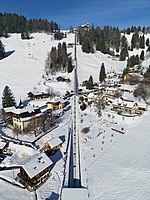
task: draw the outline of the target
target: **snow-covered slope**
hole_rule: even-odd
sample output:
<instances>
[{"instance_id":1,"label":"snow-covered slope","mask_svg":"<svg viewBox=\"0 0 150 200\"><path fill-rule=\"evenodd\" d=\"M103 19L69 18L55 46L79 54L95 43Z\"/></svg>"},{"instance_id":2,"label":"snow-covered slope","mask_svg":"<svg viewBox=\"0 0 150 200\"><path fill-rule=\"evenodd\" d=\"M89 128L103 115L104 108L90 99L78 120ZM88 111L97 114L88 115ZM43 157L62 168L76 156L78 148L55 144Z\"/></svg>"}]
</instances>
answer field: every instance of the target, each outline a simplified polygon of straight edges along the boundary
<instances>
[{"instance_id":1,"label":"snow-covered slope","mask_svg":"<svg viewBox=\"0 0 150 200\"><path fill-rule=\"evenodd\" d=\"M36 33L31 35L34 37L30 40L21 40L20 34L11 34L11 37L7 38L1 38L2 41L5 46L5 49L7 53L12 52L14 52L13 53L4 59L0 61L0 97L2 96L2 92L5 86L8 85L13 92L17 100L19 100L20 96L21 98L25 98L28 92L34 89L32 87L36 87L40 81L43 73L44 73L44 69L46 57L48 52L50 51L52 46L57 46L57 45L59 41L55 41L50 38L53 36L43 33ZM69 34L67 39L62 40L68 42L73 40L73 35Z\"/></svg>"},{"instance_id":2,"label":"snow-covered slope","mask_svg":"<svg viewBox=\"0 0 150 200\"><path fill-rule=\"evenodd\" d=\"M25 98L28 91L33 90L33 88L41 84L42 76L44 72L45 61L47 54L51 49L52 46L57 46L58 42L74 43L74 34L67 34L67 37L60 41L53 40L51 35L48 35L44 33L36 33L32 34L33 38L30 40L21 40L20 34L11 34L11 37L7 38L0 38L5 46L6 53L13 53L9 55L9 56L2 60L0 60L0 98L2 95L2 91L7 84L13 92L18 102L20 97ZM80 83L83 81L88 79L91 74L95 82L99 81L98 80L99 72L101 64L104 63L107 72L118 71L122 71L126 65L126 61L118 61L108 55L105 55L98 51L93 54L87 54L82 52L80 45L77 45L78 72L79 82ZM129 52L130 55L135 54L141 54L141 49ZM149 64L149 60L146 59L143 63L146 68ZM133 35L126 35L126 36L130 44L131 36ZM67 49L72 53L73 49ZM56 84L53 84L54 89ZM150 36L147 34L146 38Z\"/></svg>"}]
</instances>

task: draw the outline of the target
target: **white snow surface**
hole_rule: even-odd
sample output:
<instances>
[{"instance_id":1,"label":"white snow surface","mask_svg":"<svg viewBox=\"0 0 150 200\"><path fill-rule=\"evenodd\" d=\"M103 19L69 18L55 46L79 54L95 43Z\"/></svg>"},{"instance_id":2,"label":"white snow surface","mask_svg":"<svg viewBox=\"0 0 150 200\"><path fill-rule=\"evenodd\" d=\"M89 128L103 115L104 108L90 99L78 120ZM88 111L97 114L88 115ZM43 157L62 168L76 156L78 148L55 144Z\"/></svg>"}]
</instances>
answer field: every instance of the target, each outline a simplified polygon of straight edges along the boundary
<instances>
[{"instance_id":1,"label":"white snow surface","mask_svg":"<svg viewBox=\"0 0 150 200\"><path fill-rule=\"evenodd\" d=\"M81 158L82 180L83 186L87 188L88 196L89 200L150 200L150 161L149 157L150 153L150 127L149 123L150 119L150 110L146 111L142 117L129 118L120 116L106 108L103 112L102 117L98 118L94 108L91 106L86 109L86 111L78 113L78 122L80 133L83 128L90 127L89 133L81 135ZM13 92L17 100L26 98L29 91L33 91L33 87L46 87L42 78L47 52L50 51L52 46L57 46L58 42L74 43L74 34L68 34L68 38L58 41L51 40L51 36L44 33L34 33L32 40L21 40L20 34L11 34L11 37L1 39L5 46L6 52L15 50L10 56L0 61L0 97L2 97L2 91L7 84ZM83 81L88 79L91 74L93 76L94 82L98 82L98 77L101 64L104 63L107 72L121 72L126 65L126 61L121 62L113 59L109 56L98 52L91 54L82 53L81 46L77 45L78 72L79 84ZM45 199L50 196L52 192L58 193L61 186L61 182L63 178L63 159L60 159L52 172L52 176L37 192L39 199ZM25 190L12 185L0 179L0 199L4 200L15 199L35 199L35 195ZM70 119L68 114L61 126L39 140L37 144L41 147L47 140L64 135L66 136ZM20 159L35 154L35 151L30 148L10 143L10 148L16 152ZM72 89L72 83L67 83L49 82L45 84L64 93L65 90ZM132 93L125 92L124 97L135 100ZM123 134L112 130L113 127L119 129L124 128L125 133ZM146 68L150 63L150 59L148 58L141 64ZM133 90L135 86L124 85L121 87ZM141 53L141 49L130 52L130 55ZM62 152L65 151L67 141L64 142ZM132 37L127 35L129 43ZM73 56L73 49L69 49ZM68 77L72 80L72 73ZM76 197L70 197L71 200ZM11 131L6 130L6 133ZM0 177L3 175L0 172Z\"/></svg>"}]
</instances>

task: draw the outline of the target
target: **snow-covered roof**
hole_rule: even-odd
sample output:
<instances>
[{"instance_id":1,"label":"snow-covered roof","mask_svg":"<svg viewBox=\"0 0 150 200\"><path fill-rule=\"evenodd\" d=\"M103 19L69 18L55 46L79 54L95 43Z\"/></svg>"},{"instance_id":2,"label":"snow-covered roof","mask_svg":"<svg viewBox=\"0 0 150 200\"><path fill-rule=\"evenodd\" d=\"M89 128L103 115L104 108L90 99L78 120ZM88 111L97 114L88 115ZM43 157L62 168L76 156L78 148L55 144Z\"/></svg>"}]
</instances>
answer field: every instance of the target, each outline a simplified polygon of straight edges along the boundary
<instances>
[{"instance_id":1,"label":"snow-covered roof","mask_svg":"<svg viewBox=\"0 0 150 200\"><path fill-rule=\"evenodd\" d=\"M22 166L23 168L31 179L38 174L48 167L52 165L53 162L51 161L45 153L38 153L24 161L22 164Z\"/></svg>"},{"instance_id":2,"label":"snow-covered roof","mask_svg":"<svg viewBox=\"0 0 150 200\"><path fill-rule=\"evenodd\" d=\"M62 144L62 140L59 138L56 138L52 139L47 141L47 142L51 147L52 148L53 148L61 144Z\"/></svg>"},{"instance_id":3,"label":"snow-covered roof","mask_svg":"<svg viewBox=\"0 0 150 200\"><path fill-rule=\"evenodd\" d=\"M31 93L36 96L37 95L42 95L46 93L44 92L39 90L36 90L28 92L28 94Z\"/></svg>"},{"instance_id":4,"label":"snow-covered roof","mask_svg":"<svg viewBox=\"0 0 150 200\"><path fill-rule=\"evenodd\" d=\"M37 100L33 100L29 102L29 106L30 105L34 107L41 107L46 105L49 100L50 99L41 99Z\"/></svg>"},{"instance_id":5,"label":"snow-covered roof","mask_svg":"<svg viewBox=\"0 0 150 200\"><path fill-rule=\"evenodd\" d=\"M138 107L141 108L147 109L147 105L143 103L138 103Z\"/></svg>"},{"instance_id":6,"label":"snow-covered roof","mask_svg":"<svg viewBox=\"0 0 150 200\"><path fill-rule=\"evenodd\" d=\"M3 149L6 145L7 143L1 140L0 141L0 149Z\"/></svg>"},{"instance_id":7,"label":"snow-covered roof","mask_svg":"<svg viewBox=\"0 0 150 200\"><path fill-rule=\"evenodd\" d=\"M112 86L112 88L108 87L104 89L106 89L106 91L117 91L118 89L117 88L113 88Z\"/></svg>"},{"instance_id":8,"label":"snow-covered roof","mask_svg":"<svg viewBox=\"0 0 150 200\"><path fill-rule=\"evenodd\" d=\"M59 97L56 97L48 101L48 103L58 103L59 102L64 103L64 100L63 99Z\"/></svg>"},{"instance_id":9,"label":"snow-covered roof","mask_svg":"<svg viewBox=\"0 0 150 200\"><path fill-rule=\"evenodd\" d=\"M39 113L33 116L24 117L20 117L20 121L24 122L27 121L28 121L35 118L40 116L44 114L43 113Z\"/></svg>"},{"instance_id":10,"label":"snow-covered roof","mask_svg":"<svg viewBox=\"0 0 150 200\"><path fill-rule=\"evenodd\" d=\"M6 113L11 112L16 114L20 114L25 112L29 112L29 113L34 111L34 107L30 105L27 106L23 108L17 108L13 106L14 107L10 107L4 108L4 110Z\"/></svg>"},{"instance_id":11,"label":"snow-covered roof","mask_svg":"<svg viewBox=\"0 0 150 200\"><path fill-rule=\"evenodd\" d=\"M84 200L88 199L88 197L87 190L84 188L63 188L62 199L63 200L71 200L69 199L74 200L78 200L76 199L80 200Z\"/></svg>"},{"instance_id":12,"label":"snow-covered roof","mask_svg":"<svg viewBox=\"0 0 150 200\"><path fill-rule=\"evenodd\" d=\"M138 73L137 73L130 73L128 74L134 78L139 78L140 79L144 77L140 74Z\"/></svg>"},{"instance_id":13,"label":"snow-covered roof","mask_svg":"<svg viewBox=\"0 0 150 200\"><path fill-rule=\"evenodd\" d=\"M15 106L11 106L13 107L9 107L3 108L6 113L13 112L16 110Z\"/></svg>"}]
</instances>

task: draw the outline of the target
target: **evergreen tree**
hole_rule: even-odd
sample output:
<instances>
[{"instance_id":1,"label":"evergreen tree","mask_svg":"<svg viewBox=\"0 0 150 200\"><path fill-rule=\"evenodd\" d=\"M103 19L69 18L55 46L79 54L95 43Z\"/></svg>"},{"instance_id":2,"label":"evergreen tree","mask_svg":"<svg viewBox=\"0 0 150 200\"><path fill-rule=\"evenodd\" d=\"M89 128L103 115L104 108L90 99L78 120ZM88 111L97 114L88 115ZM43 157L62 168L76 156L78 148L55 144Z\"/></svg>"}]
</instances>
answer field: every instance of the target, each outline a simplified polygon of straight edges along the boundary
<instances>
[{"instance_id":1,"label":"evergreen tree","mask_svg":"<svg viewBox=\"0 0 150 200\"><path fill-rule=\"evenodd\" d=\"M141 27L139 25L137 29L138 31L139 33L141 31Z\"/></svg>"},{"instance_id":2,"label":"evergreen tree","mask_svg":"<svg viewBox=\"0 0 150 200\"><path fill-rule=\"evenodd\" d=\"M122 75L122 79L123 79L125 75L129 73L130 69L129 71L129 67L125 67L127 68L124 68Z\"/></svg>"},{"instance_id":3,"label":"evergreen tree","mask_svg":"<svg viewBox=\"0 0 150 200\"><path fill-rule=\"evenodd\" d=\"M57 56L57 66L59 72L61 70L62 60L62 47L61 43L58 43Z\"/></svg>"},{"instance_id":4,"label":"evergreen tree","mask_svg":"<svg viewBox=\"0 0 150 200\"><path fill-rule=\"evenodd\" d=\"M143 62L144 60L144 50L142 50L140 56L140 58Z\"/></svg>"},{"instance_id":5,"label":"evergreen tree","mask_svg":"<svg viewBox=\"0 0 150 200\"><path fill-rule=\"evenodd\" d=\"M125 61L127 56L128 56L127 43L122 49L120 53L120 57L119 60L121 61Z\"/></svg>"},{"instance_id":6,"label":"evergreen tree","mask_svg":"<svg viewBox=\"0 0 150 200\"><path fill-rule=\"evenodd\" d=\"M145 34L145 27L143 27L142 30L143 34Z\"/></svg>"},{"instance_id":7,"label":"evergreen tree","mask_svg":"<svg viewBox=\"0 0 150 200\"><path fill-rule=\"evenodd\" d=\"M127 46L127 39L124 34L121 39L121 46L123 47Z\"/></svg>"},{"instance_id":8,"label":"evergreen tree","mask_svg":"<svg viewBox=\"0 0 150 200\"><path fill-rule=\"evenodd\" d=\"M149 38L147 38L146 41L146 46L148 47L150 44Z\"/></svg>"},{"instance_id":9,"label":"evergreen tree","mask_svg":"<svg viewBox=\"0 0 150 200\"><path fill-rule=\"evenodd\" d=\"M57 70L57 62L56 64L57 60L57 56L56 47L52 47L50 54L50 61L51 59L50 70L51 74L54 74Z\"/></svg>"},{"instance_id":10,"label":"evergreen tree","mask_svg":"<svg viewBox=\"0 0 150 200\"><path fill-rule=\"evenodd\" d=\"M93 78L90 74L89 80L88 80L86 88L89 89L93 89Z\"/></svg>"},{"instance_id":11,"label":"evergreen tree","mask_svg":"<svg viewBox=\"0 0 150 200\"><path fill-rule=\"evenodd\" d=\"M94 51L92 43L89 38L85 38L83 43L82 46L82 51L86 53L94 53Z\"/></svg>"},{"instance_id":12,"label":"evergreen tree","mask_svg":"<svg viewBox=\"0 0 150 200\"><path fill-rule=\"evenodd\" d=\"M130 28L127 28L127 33L129 36L131 32Z\"/></svg>"},{"instance_id":13,"label":"evergreen tree","mask_svg":"<svg viewBox=\"0 0 150 200\"><path fill-rule=\"evenodd\" d=\"M105 67L103 62L100 69L99 78L100 83L103 83L101 82L105 81L106 78Z\"/></svg>"},{"instance_id":14,"label":"evergreen tree","mask_svg":"<svg viewBox=\"0 0 150 200\"><path fill-rule=\"evenodd\" d=\"M130 68L131 68L135 65L139 65L140 61L138 54L136 56L134 55L129 58L127 62L127 67Z\"/></svg>"},{"instance_id":15,"label":"evergreen tree","mask_svg":"<svg viewBox=\"0 0 150 200\"><path fill-rule=\"evenodd\" d=\"M145 37L143 33L143 36L140 36L140 47L141 49L145 49Z\"/></svg>"},{"instance_id":16,"label":"evergreen tree","mask_svg":"<svg viewBox=\"0 0 150 200\"><path fill-rule=\"evenodd\" d=\"M145 78L149 78L150 80L150 64L147 70L144 75Z\"/></svg>"},{"instance_id":17,"label":"evergreen tree","mask_svg":"<svg viewBox=\"0 0 150 200\"><path fill-rule=\"evenodd\" d=\"M65 42L63 42L61 51L62 59L62 67L63 71L66 71L67 65L67 47Z\"/></svg>"},{"instance_id":18,"label":"evergreen tree","mask_svg":"<svg viewBox=\"0 0 150 200\"><path fill-rule=\"evenodd\" d=\"M131 49L137 48L138 50L139 46L139 39L140 41L139 37L139 33L136 31L133 35L131 41Z\"/></svg>"},{"instance_id":19,"label":"evergreen tree","mask_svg":"<svg viewBox=\"0 0 150 200\"><path fill-rule=\"evenodd\" d=\"M68 73L71 73L73 69L72 61L72 57L69 57L68 60L68 68L67 66Z\"/></svg>"},{"instance_id":20,"label":"evergreen tree","mask_svg":"<svg viewBox=\"0 0 150 200\"><path fill-rule=\"evenodd\" d=\"M12 92L8 86L5 86L4 90L3 91L2 104L3 108L14 106L16 106L15 98L14 97Z\"/></svg>"},{"instance_id":21,"label":"evergreen tree","mask_svg":"<svg viewBox=\"0 0 150 200\"><path fill-rule=\"evenodd\" d=\"M0 39L0 60L4 58L5 56L5 50L3 45Z\"/></svg>"}]
</instances>

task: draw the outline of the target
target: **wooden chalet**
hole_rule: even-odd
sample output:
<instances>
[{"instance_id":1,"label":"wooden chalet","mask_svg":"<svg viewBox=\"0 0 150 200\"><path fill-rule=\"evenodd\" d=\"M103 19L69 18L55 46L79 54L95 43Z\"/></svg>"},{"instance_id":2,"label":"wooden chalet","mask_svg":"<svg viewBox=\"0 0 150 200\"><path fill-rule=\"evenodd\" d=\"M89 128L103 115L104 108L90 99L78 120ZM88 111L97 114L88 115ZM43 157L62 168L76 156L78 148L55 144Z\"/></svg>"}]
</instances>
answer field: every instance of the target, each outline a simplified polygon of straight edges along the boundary
<instances>
[{"instance_id":1,"label":"wooden chalet","mask_svg":"<svg viewBox=\"0 0 150 200\"><path fill-rule=\"evenodd\" d=\"M53 99L47 102L48 109L54 110L63 109L64 107L64 102L58 99L57 101L57 99Z\"/></svg>"},{"instance_id":2,"label":"wooden chalet","mask_svg":"<svg viewBox=\"0 0 150 200\"><path fill-rule=\"evenodd\" d=\"M50 174L51 167L53 163L48 157L45 153L38 153L24 161L21 166L20 169L20 173L18 174L20 181L28 190L32 191L36 189L41 185L49 178Z\"/></svg>"},{"instance_id":3,"label":"wooden chalet","mask_svg":"<svg viewBox=\"0 0 150 200\"><path fill-rule=\"evenodd\" d=\"M28 92L28 97L32 99L32 100L41 99L49 97L49 94L44 92L34 91L30 92Z\"/></svg>"},{"instance_id":4,"label":"wooden chalet","mask_svg":"<svg viewBox=\"0 0 150 200\"><path fill-rule=\"evenodd\" d=\"M55 138L50 140L49 140L45 143L44 147L44 151L50 153L48 154L53 154L62 147L62 140L59 138Z\"/></svg>"},{"instance_id":5,"label":"wooden chalet","mask_svg":"<svg viewBox=\"0 0 150 200\"><path fill-rule=\"evenodd\" d=\"M116 111L121 114L122 113L132 115L141 115L145 112L143 111L146 111L146 106L138 104L139 103L133 102L124 102L118 101L120 102L116 102L112 104L112 110Z\"/></svg>"},{"instance_id":6,"label":"wooden chalet","mask_svg":"<svg viewBox=\"0 0 150 200\"><path fill-rule=\"evenodd\" d=\"M139 82L141 78L142 80L143 76L141 74L137 73L127 73L129 74L125 74L124 77L124 82L128 84L135 84Z\"/></svg>"}]
</instances>

